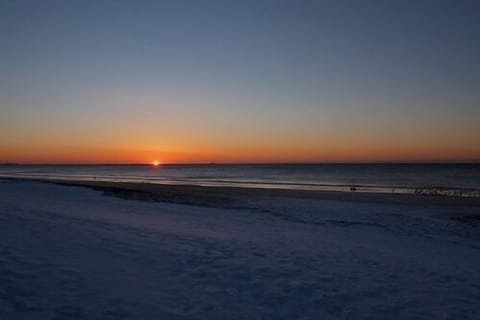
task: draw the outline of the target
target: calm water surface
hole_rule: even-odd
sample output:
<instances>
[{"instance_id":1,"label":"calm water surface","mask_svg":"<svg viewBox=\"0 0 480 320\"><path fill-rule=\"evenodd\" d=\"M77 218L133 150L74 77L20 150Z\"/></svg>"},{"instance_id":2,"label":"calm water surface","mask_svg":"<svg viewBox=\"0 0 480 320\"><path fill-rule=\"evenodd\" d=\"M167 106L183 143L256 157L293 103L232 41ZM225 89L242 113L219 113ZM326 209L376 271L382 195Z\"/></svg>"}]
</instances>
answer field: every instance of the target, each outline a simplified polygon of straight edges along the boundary
<instances>
[{"instance_id":1,"label":"calm water surface","mask_svg":"<svg viewBox=\"0 0 480 320\"><path fill-rule=\"evenodd\" d=\"M334 190L349 191L353 186L358 191L455 195L470 196L480 196L480 164L313 164L295 164L287 165L273 164L243 165L212 165L161 165L157 167L138 165L98 165L26 166L22 165L0 166L0 177L49 178L53 179L139 182L169 184L188 184L210 186L230 186L320 190Z\"/></svg>"}]
</instances>

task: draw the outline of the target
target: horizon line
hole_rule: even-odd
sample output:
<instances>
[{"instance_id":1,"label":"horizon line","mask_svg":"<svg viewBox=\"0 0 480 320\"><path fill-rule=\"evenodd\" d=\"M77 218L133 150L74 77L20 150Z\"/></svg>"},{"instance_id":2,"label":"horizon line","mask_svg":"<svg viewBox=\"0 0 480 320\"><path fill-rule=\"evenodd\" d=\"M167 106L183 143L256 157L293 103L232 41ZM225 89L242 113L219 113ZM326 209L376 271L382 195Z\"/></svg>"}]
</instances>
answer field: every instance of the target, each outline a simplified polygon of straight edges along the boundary
<instances>
[{"instance_id":1,"label":"horizon line","mask_svg":"<svg viewBox=\"0 0 480 320\"><path fill-rule=\"evenodd\" d=\"M159 166L190 165L368 165L409 164L480 164L480 160L408 160L399 160L397 161L328 161L324 162L320 161L302 162L288 161L274 162L276 161L268 162L189 162L172 162L160 163ZM66 163L44 163L0 162L0 166L155 166L152 162L123 162L116 163L100 162Z\"/></svg>"}]
</instances>

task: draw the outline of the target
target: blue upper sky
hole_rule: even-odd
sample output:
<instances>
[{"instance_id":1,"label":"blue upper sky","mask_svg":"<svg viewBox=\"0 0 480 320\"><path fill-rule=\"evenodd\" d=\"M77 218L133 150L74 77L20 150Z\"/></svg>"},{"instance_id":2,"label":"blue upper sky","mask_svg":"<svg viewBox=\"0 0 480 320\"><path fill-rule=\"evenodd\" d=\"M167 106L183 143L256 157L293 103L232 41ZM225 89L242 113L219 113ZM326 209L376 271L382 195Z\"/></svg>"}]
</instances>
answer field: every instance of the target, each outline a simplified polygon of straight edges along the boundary
<instances>
[{"instance_id":1,"label":"blue upper sky","mask_svg":"<svg viewBox=\"0 0 480 320\"><path fill-rule=\"evenodd\" d=\"M162 153L189 153L193 148L199 159L219 158L231 162L240 153L266 152L261 161L384 160L451 160L480 159L480 1L237 1L0 1L0 147L8 151L8 159L27 159L28 150L51 149L52 154L65 152L66 148L139 150ZM238 160L256 160L245 157Z\"/></svg>"}]
</instances>

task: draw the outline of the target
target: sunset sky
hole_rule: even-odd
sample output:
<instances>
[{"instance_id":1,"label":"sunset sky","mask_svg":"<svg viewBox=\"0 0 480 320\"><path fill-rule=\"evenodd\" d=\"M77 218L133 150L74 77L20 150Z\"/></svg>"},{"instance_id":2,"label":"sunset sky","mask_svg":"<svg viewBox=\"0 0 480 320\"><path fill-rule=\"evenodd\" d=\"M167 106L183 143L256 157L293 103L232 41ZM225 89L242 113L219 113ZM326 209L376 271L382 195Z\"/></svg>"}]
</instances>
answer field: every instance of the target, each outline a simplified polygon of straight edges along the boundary
<instances>
[{"instance_id":1,"label":"sunset sky","mask_svg":"<svg viewBox=\"0 0 480 320\"><path fill-rule=\"evenodd\" d=\"M161 161L166 162L303 162L480 161L480 1L366 1L193 1L121 1L44 1L0 0L0 162L43 163L121 163Z\"/></svg>"}]
</instances>

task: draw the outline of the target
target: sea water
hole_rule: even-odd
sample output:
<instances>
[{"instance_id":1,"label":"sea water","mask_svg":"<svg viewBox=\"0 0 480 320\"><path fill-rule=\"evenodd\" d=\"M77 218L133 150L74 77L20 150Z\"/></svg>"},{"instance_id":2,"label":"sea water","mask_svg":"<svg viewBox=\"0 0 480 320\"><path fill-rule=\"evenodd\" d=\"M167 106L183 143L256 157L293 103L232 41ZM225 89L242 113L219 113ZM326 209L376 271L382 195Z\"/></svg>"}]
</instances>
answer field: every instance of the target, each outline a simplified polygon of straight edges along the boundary
<instances>
[{"instance_id":1,"label":"sea water","mask_svg":"<svg viewBox=\"0 0 480 320\"><path fill-rule=\"evenodd\" d=\"M450 195L480 197L480 164L200 164L196 165L178 164L167 164L157 166L143 165L0 165L0 177L14 177L69 180L87 180L121 182L136 182L162 184L186 184L191 185L247 187L344 191L402 193L417 193L429 195Z\"/></svg>"}]
</instances>

